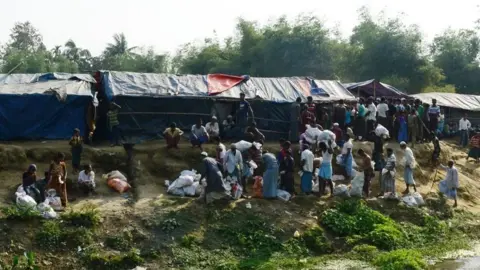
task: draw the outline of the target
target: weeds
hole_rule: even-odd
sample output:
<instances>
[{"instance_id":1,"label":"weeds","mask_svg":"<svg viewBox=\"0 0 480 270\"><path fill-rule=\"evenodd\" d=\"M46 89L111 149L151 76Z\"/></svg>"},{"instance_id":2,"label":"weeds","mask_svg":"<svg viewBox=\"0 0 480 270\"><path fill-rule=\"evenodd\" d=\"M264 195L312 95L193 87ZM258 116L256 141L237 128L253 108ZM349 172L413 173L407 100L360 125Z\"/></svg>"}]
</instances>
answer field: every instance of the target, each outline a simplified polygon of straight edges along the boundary
<instances>
[{"instance_id":1,"label":"weeds","mask_svg":"<svg viewBox=\"0 0 480 270\"><path fill-rule=\"evenodd\" d=\"M100 224L101 218L99 211L95 208L97 207L91 204L84 206L81 210L77 211L72 210L66 213L62 214L62 218L66 224L71 226L82 227L93 228Z\"/></svg>"},{"instance_id":2,"label":"weeds","mask_svg":"<svg viewBox=\"0 0 480 270\"><path fill-rule=\"evenodd\" d=\"M333 250L332 249L331 245L326 238L323 231L320 227L315 227L306 231L302 237L305 244L308 249L317 254L322 254L329 253Z\"/></svg>"},{"instance_id":3,"label":"weeds","mask_svg":"<svg viewBox=\"0 0 480 270\"><path fill-rule=\"evenodd\" d=\"M42 226L40 230L36 233L36 241L38 246L51 250L57 250L67 246L69 247L86 246L92 243L94 237L93 232L88 229L83 227L77 228L70 228L61 226L60 222L54 221L45 221Z\"/></svg>"},{"instance_id":4,"label":"weeds","mask_svg":"<svg viewBox=\"0 0 480 270\"><path fill-rule=\"evenodd\" d=\"M140 255L140 251L135 249L131 249L128 253L124 254L103 254L99 252L95 251L90 252L84 255L83 260L85 265L88 269L97 270L116 270L131 269L136 267L144 262L143 258Z\"/></svg>"},{"instance_id":5,"label":"weeds","mask_svg":"<svg viewBox=\"0 0 480 270\"><path fill-rule=\"evenodd\" d=\"M415 270L426 269L427 265L421 254L417 251L413 250L401 249L378 255L372 263L377 266L383 270L403 270L407 269L411 270Z\"/></svg>"},{"instance_id":6,"label":"weeds","mask_svg":"<svg viewBox=\"0 0 480 270\"><path fill-rule=\"evenodd\" d=\"M125 231L122 235L106 237L108 238L105 240L105 244L109 247L116 250L122 251L126 251L130 250L133 246L133 236L131 232L129 231Z\"/></svg>"},{"instance_id":7,"label":"weeds","mask_svg":"<svg viewBox=\"0 0 480 270\"><path fill-rule=\"evenodd\" d=\"M0 269L25 270L38 270L40 269L35 260L35 253L31 252L25 252L23 256L14 256L14 257L11 264L9 265L5 264L0 261Z\"/></svg>"},{"instance_id":8,"label":"weeds","mask_svg":"<svg viewBox=\"0 0 480 270\"><path fill-rule=\"evenodd\" d=\"M7 220L13 220L30 221L41 217L40 213L34 208L30 208L22 209L15 206L11 206L9 207L5 207L1 209L1 210L3 214Z\"/></svg>"}]
</instances>

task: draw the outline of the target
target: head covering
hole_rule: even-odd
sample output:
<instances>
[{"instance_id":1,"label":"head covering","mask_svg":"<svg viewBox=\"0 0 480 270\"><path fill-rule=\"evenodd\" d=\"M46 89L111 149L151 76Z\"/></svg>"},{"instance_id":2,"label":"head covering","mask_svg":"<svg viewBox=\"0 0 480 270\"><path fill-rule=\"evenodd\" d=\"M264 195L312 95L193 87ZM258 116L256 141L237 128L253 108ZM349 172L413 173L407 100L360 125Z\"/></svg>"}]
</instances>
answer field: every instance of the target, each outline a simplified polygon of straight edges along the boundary
<instances>
[{"instance_id":1,"label":"head covering","mask_svg":"<svg viewBox=\"0 0 480 270\"><path fill-rule=\"evenodd\" d=\"M36 165L34 164L30 164L28 168L28 171L36 171L37 169Z\"/></svg>"},{"instance_id":2,"label":"head covering","mask_svg":"<svg viewBox=\"0 0 480 270\"><path fill-rule=\"evenodd\" d=\"M208 153L204 151L205 152L201 152L201 156L206 157L208 157Z\"/></svg>"},{"instance_id":3,"label":"head covering","mask_svg":"<svg viewBox=\"0 0 480 270\"><path fill-rule=\"evenodd\" d=\"M406 142L402 141L401 143L400 141L400 146L406 146L407 145Z\"/></svg>"},{"instance_id":4,"label":"head covering","mask_svg":"<svg viewBox=\"0 0 480 270\"><path fill-rule=\"evenodd\" d=\"M334 123L333 126L339 126L339 124L338 123Z\"/></svg>"},{"instance_id":5,"label":"head covering","mask_svg":"<svg viewBox=\"0 0 480 270\"><path fill-rule=\"evenodd\" d=\"M404 98L399 99L402 101L403 101L406 99Z\"/></svg>"},{"instance_id":6,"label":"head covering","mask_svg":"<svg viewBox=\"0 0 480 270\"><path fill-rule=\"evenodd\" d=\"M78 128L76 128L75 127L74 132L80 132L80 129Z\"/></svg>"},{"instance_id":7,"label":"head covering","mask_svg":"<svg viewBox=\"0 0 480 270\"><path fill-rule=\"evenodd\" d=\"M227 117L228 119L232 119L234 117L232 115L228 115Z\"/></svg>"},{"instance_id":8,"label":"head covering","mask_svg":"<svg viewBox=\"0 0 480 270\"><path fill-rule=\"evenodd\" d=\"M211 119L213 120L217 120L217 117L216 116L212 116Z\"/></svg>"}]
</instances>

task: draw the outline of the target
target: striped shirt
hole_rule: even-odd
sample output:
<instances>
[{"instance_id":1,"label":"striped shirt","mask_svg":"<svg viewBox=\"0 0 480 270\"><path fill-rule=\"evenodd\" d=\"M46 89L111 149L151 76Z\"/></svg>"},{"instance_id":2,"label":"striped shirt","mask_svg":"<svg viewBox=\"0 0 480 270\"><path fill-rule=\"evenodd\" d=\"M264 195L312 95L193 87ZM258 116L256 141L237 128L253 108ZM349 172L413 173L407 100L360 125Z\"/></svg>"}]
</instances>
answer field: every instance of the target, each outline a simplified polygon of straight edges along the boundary
<instances>
[{"instance_id":1,"label":"striped shirt","mask_svg":"<svg viewBox=\"0 0 480 270\"><path fill-rule=\"evenodd\" d=\"M113 127L119 125L118 115L118 111L116 110L109 110L107 114L110 127Z\"/></svg>"},{"instance_id":2,"label":"striped shirt","mask_svg":"<svg viewBox=\"0 0 480 270\"><path fill-rule=\"evenodd\" d=\"M480 146L480 135L476 135L471 138L471 143L472 147L474 147L479 148Z\"/></svg>"}]
</instances>

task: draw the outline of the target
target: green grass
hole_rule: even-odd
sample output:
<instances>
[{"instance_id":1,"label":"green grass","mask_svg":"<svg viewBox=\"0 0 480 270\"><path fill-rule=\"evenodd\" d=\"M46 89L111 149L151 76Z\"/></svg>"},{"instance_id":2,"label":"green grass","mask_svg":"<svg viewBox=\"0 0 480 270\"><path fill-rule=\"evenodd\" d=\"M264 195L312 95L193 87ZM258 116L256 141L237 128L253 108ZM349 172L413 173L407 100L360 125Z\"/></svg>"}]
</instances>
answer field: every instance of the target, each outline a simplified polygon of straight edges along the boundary
<instances>
[{"instance_id":1,"label":"green grass","mask_svg":"<svg viewBox=\"0 0 480 270\"><path fill-rule=\"evenodd\" d=\"M39 219L41 216L39 212L34 208L29 208L23 209L19 208L16 206L11 206L9 207L5 207L1 209L2 212L4 216L7 220L30 221L35 219Z\"/></svg>"}]
</instances>

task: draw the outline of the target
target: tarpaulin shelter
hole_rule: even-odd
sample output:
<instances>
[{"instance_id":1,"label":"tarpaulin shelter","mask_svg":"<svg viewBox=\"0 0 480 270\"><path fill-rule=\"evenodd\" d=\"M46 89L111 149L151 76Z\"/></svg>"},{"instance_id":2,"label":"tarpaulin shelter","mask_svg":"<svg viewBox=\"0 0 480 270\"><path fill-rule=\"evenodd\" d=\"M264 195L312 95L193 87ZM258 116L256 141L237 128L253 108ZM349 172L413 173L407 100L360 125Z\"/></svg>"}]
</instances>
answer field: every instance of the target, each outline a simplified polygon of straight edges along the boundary
<instances>
[{"instance_id":1,"label":"tarpaulin shelter","mask_svg":"<svg viewBox=\"0 0 480 270\"><path fill-rule=\"evenodd\" d=\"M164 130L172 121L187 132L200 117L206 124L210 119L211 115L216 115L220 123L230 114L234 115L238 104L240 93L244 93L251 104L255 114L255 120L259 129L263 131L268 138L273 139L288 136L290 125L290 116L291 104L299 97L305 101L310 94L319 102L329 102L341 99L356 99L339 82L319 81L320 87L316 86L312 79L299 77L285 78L261 78L245 76L234 76L222 74L196 75L183 75L101 71L96 77L100 79L100 88L103 92L103 96L109 101L114 101L122 107L119 114L119 118L122 130L129 134L142 134L143 138L161 137ZM102 125L99 120L98 127Z\"/></svg>"},{"instance_id":2,"label":"tarpaulin shelter","mask_svg":"<svg viewBox=\"0 0 480 270\"><path fill-rule=\"evenodd\" d=\"M406 94L394 87L385 83L383 83L375 79L365 81L361 82L343 83L343 86L349 90L354 96L366 98L371 97L377 98L375 97L398 98L407 97L407 94Z\"/></svg>"},{"instance_id":3,"label":"tarpaulin shelter","mask_svg":"<svg viewBox=\"0 0 480 270\"><path fill-rule=\"evenodd\" d=\"M452 93L421 93L419 94L410 95L413 99L418 99L424 103L431 104L433 99L437 99L437 104L443 109L444 109L446 121L457 121L463 117L463 113L467 111L469 119L472 123L480 124L480 95L471 95Z\"/></svg>"},{"instance_id":4,"label":"tarpaulin shelter","mask_svg":"<svg viewBox=\"0 0 480 270\"><path fill-rule=\"evenodd\" d=\"M94 117L95 94L92 89L93 76L82 74L47 73L43 74L0 74L0 140L25 139L65 139L71 137L74 128L79 128L83 134L87 134L90 122Z\"/></svg>"}]
</instances>

